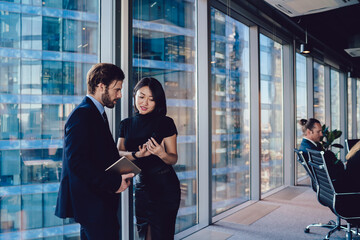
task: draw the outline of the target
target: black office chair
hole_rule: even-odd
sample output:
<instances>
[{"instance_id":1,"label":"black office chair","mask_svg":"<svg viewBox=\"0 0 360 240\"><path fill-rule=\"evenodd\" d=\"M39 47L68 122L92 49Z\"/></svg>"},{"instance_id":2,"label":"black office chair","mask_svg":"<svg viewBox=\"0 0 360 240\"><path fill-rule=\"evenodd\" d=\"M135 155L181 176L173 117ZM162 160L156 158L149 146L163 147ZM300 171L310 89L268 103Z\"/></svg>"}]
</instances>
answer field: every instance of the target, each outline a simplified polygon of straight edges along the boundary
<instances>
[{"instance_id":1,"label":"black office chair","mask_svg":"<svg viewBox=\"0 0 360 240\"><path fill-rule=\"evenodd\" d=\"M345 143L347 151L348 153L352 147L359 141L360 141L360 139L345 139Z\"/></svg>"},{"instance_id":2,"label":"black office chair","mask_svg":"<svg viewBox=\"0 0 360 240\"><path fill-rule=\"evenodd\" d=\"M308 164L303 155L303 152L298 150L299 149L294 148L294 151L297 155L297 160L304 168L310 178L312 189L315 191L313 192L317 192L317 187L316 180L313 173L311 168ZM304 229L305 234L310 232L310 227L318 227L333 228L336 226L336 222L332 220L331 220L326 224L320 223L316 223L310 224Z\"/></svg>"},{"instance_id":3,"label":"black office chair","mask_svg":"<svg viewBox=\"0 0 360 240\"><path fill-rule=\"evenodd\" d=\"M357 228L360 224L360 210L359 206L360 200L360 193L340 193L336 192L331 179L329 173L324 156L324 152L322 150L321 152L312 150L308 150L309 158L309 164L312 168L317 184L317 196L319 203L330 208L330 209L338 218L337 224L327 234L324 239L329 239L332 233L336 231L342 230L346 230L346 240L352 240L352 233L358 234ZM341 219L347 220L347 225L341 225ZM351 230L354 226L357 230Z\"/></svg>"},{"instance_id":4,"label":"black office chair","mask_svg":"<svg viewBox=\"0 0 360 240\"><path fill-rule=\"evenodd\" d=\"M294 147L294 151L297 155L297 160L304 168L310 178L312 188L315 192L317 191L316 182L315 178L314 177L311 169L304 157L303 154L303 152L295 148Z\"/></svg>"}]
</instances>

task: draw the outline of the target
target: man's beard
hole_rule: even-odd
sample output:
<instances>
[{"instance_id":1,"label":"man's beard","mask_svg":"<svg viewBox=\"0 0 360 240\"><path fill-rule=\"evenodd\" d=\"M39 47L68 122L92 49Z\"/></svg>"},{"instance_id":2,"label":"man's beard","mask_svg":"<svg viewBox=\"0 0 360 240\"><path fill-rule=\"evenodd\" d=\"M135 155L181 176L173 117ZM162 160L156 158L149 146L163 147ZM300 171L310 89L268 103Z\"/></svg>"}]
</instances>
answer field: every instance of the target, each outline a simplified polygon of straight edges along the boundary
<instances>
[{"instance_id":1,"label":"man's beard","mask_svg":"<svg viewBox=\"0 0 360 240\"><path fill-rule=\"evenodd\" d=\"M109 95L108 89L106 87L105 92L101 97L101 99L104 105L105 106L109 108L114 108L115 104L114 103L111 99Z\"/></svg>"}]
</instances>

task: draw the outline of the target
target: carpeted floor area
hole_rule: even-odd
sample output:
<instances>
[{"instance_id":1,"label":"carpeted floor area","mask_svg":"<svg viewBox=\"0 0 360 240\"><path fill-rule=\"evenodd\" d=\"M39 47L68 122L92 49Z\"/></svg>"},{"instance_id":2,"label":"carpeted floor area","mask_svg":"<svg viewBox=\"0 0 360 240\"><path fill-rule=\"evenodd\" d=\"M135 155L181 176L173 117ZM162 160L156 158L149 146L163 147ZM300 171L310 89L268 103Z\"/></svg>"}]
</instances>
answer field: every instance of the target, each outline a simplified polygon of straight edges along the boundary
<instances>
[{"instance_id":1,"label":"carpeted floor area","mask_svg":"<svg viewBox=\"0 0 360 240\"><path fill-rule=\"evenodd\" d=\"M329 229L324 228L314 227L310 229L310 233L304 233L304 229L308 224L315 223L326 223L330 220L336 220L335 216L328 208L321 205L317 201L315 192L308 186L298 186L294 187L289 187L267 198L239 211L228 217L223 219L208 227L184 239L187 240L275 240L300 240L304 239L323 240ZM345 232L336 232L331 236L331 240L345 239ZM359 240L360 237L352 237Z\"/></svg>"}]
</instances>

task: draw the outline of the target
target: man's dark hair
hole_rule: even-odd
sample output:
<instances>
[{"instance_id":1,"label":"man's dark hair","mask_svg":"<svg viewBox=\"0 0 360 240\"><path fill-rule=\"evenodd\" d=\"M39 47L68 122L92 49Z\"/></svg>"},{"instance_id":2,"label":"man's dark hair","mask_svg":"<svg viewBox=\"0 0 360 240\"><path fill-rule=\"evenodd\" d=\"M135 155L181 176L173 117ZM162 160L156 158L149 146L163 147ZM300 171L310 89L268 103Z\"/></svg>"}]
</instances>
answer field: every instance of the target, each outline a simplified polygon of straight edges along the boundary
<instances>
[{"instance_id":1,"label":"man's dark hair","mask_svg":"<svg viewBox=\"0 0 360 240\"><path fill-rule=\"evenodd\" d=\"M299 124L303 127L302 128L303 133L305 133L307 129L311 130L311 132L314 127L315 123L319 123L320 125L320 121L314 118L311 118L307 120L305 119L303 119L299 120Z\"/></svg>"},{"instance_id":2,"label":"man's dark hair","mask_svg":"<svg viewBox=\"0 0 360 240\"><path fill-rule=\"evenodd\" d=\"M107 63L98 63L94 65L93 65L91 69L88 71L87 76L88 93L93 94L94 94L96 88L99 83L103 83L107 88L114 80L117 81L123 81L125 77L124 73L120 68L113 64Z\"/></svg>"},{"instance_id":3,"label":"man's dark hair","mask_svg":"<svg viewBox=\"0 0 360 240\"><path fill-rule=\"evenodd\" d=\"M157 79L150 77L145 77L138 82L135 87L133 93L134 98L134 102L136 101L135 97L138 90L147 85L152 93L152 96L155 102L155 107L154 112L160 115L166 116L167 112L166 99L164 90L161 84ZM135 104L134 109L135 107L135 112L139 112L138 111Z\"/></svg>"}]
</instances>

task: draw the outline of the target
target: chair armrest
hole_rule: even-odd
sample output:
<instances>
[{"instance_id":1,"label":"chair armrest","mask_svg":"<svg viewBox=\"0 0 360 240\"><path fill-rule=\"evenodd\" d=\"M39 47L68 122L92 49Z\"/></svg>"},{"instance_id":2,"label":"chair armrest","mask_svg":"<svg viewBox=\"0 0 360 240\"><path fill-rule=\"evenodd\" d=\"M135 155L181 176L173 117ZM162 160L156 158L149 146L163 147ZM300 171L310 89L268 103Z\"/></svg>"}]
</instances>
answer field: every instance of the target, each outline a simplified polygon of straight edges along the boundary
<instances>
[{"instance_id":1,"label":"chair armrest","mask_svg":"<svg viewBox=\"0 0 360 240\"><path fill-rule=\"evenodd\" d=\"M351 192L347 193L335 193L334 195L333 208L336 214L345 219L360 219L360 192Z\"/></svg>"},{"instance_id":2,"label":"chair armrest","mask_svg":"<svg viewBox=\"0 0 360 240\"><path fill-rule=\"evenodd\" d=\"M314 163L310 161L307 163L313 167L314 167L318 169L323 169L324 167L324 165L322 165L314 164Z\"/></svg>"}]
</instances>

